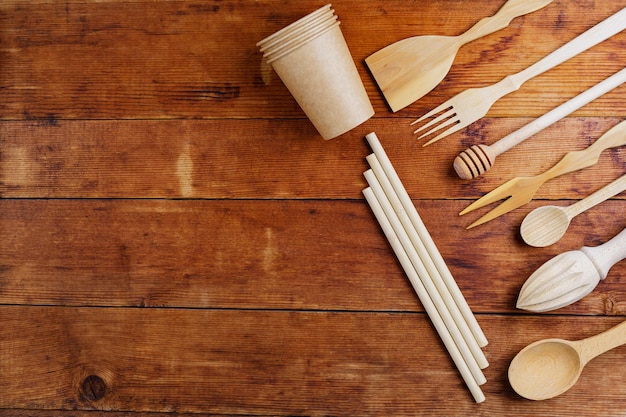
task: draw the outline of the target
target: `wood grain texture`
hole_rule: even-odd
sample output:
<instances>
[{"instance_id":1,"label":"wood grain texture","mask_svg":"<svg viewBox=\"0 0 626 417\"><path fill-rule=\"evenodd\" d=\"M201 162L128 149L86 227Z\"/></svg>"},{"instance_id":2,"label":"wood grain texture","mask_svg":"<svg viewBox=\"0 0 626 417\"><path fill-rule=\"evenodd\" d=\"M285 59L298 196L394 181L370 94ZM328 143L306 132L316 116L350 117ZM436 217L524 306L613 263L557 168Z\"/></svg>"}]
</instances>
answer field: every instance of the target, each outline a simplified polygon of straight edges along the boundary
<instances>
[{"instance_id":1,"label":"wood grain texture","mask_svg":"<svg viewBox=\"0 0 626 417\"><path fill-rule=\"evenodd\" d=\"M447 385L459 388L462 383L448 357L438 348L440 343L426 316L403 313L385 314L334 312L303 312L216 310L37 307L4 306L0 310L2 321L0 344L5 354L0 369L7 378L3 382L2 407L33 408L121 410L172 412L202 412L210 414L274 414L278 408L283 415L413 415L418 410L428 410L428 415L447 416L453 410L463 415L471 415L478 411L488 415L514 414L523 416L542 415L558 409L559 415L576 416L588 403L588 391L593 389L595 401L614 404L613 408L595 414L606 416L626 412L620 383L626 375L626 369L612 365L624 354L625 348L615 349L590 363L569 396L543 402L511 401L512 393L506 378L506 363L526 344L558 331L566 338L581 338L608 328L620 321L616 318L523 318L492 315L480 318L488 329L507 328L515 343L492 337L488 358L493 364L485 371L489 382L484 388L489 401L476 407L463 389L448 389ZM84 391L83 382L89 376L100 378L104 386L102 397L94 401ZM445 403L441 401L441 390L448 392ZM613 367L614 373L602 372L607 367Z\"/></svg>"},{"instance_id":2,"label":"wood grain texture","mask_svg":"<svg viewBox=\"0 0 626 417\"><path fill-rule=\"evenodd\" d=\"M355 0L332 1L344 34L376 112L375 118L334 140L323 141L256 47L254 43L322 5L311 1L237 1L7 0L0 2L0 416L109 417L210 416L406 416L579 416L582 410L596 416L625 415L623 346L592 361L572 391L551 401L529 402L514 394L505 376L510 359L525 345L544 337L585 338L626 319L626 262L617 263L589 297L556 312L532 315L514 308L519 288L535 269L558 253L604 243L626 226L626 197L623 193L575 218L563 239L548 248L528 248L519 237L519 226L526 213L543 204L569 205L625 173L626 148L605 150L596 166L557 178L541 186L534 201L484 226L465 230L483 211L457 216L470 202L516 175L535 175L556 163L567 151L582 149L626 116L626 87L619 87L499 157L495 167L476 181L460 181L451 167L455 155L473 144L494 142L622 68L626 59L626 33L621 33L539 77L497 102L484 119L427 149L411 134L410 121L466 88L488 85L524 68L624 6L626 1L557 0L542 10L513 20L508 28L462 46L446 79L424 99L392 115L362 60L371 53L404 37L428 34L458 35L482 17L495 13L505 0L368 2ZM438 247L487 336L486 403L475 405L361 194L370 149L362 136L375 130Z\"/></svg>"},{"instance_id":3,"label":"wood grain texture","mask_svg":"<svg viewBox=\"0 0 626 417\"><path fill-rule=\"evenodd\" d=\"M302 113L276 75L262 60L255 43L320 6L309 2L266 0L252 3L241 1L213 1L201 3L186 1L152 3L117 1L80 2L3 2L0 26L1 61L0 78L4 81L0 96L0 114L9 119L87 118L92 119L303 117ZM461 48L450 73L439 87L417 104L397 114L419 115L464 88L486 85L524 68L624 6L622 1L558 1L540 11L514 20L508 28L471 43ZM368 2L346 0L333 3L352 53L379 116L387 116L386 106L363 61L371 53L402 38L424 34L458 35L466 30L481 17L495 13L502 3L494 1L408 3L396 0L373 6ZM621 68L626 54L626 36L622 33L529 83L520 91L498 103L490 114L498 117L539 116ZM623 90L604 97L579 111L578 115L599 116L608 108L623 116L626 112Z\"/></svg>"},{"instance_id":4,"label":"wood grain texture","mask_svg":"<svg viewBox=\"0 0 626 417\"><path fill-rule=\"evenodd\" d=\"M554 125L499 157L495 167L475 181L460 180L451 168L454 158L471 144L494 141L526 123L527 119L483 119L469 129L460 140L454 138L426 148L406 132L407 123L391 123L387 120L372 120L333 141L322 141L307 120L273 121L269 120L163 121L105 121L5 122L0 125L0 143L3 151L0 169L0 196L7 198L193 198L362 199L361 191L365 184L362 174L368 168L365 158L371 152L363 136L372 131L376 131L412 199L476 198L515 176L538 174L558 162L567 151L584 149L622 119L616 117L570 118ZM626 148L620 147L603 151L596 166L546 182L537 193L536 198L572 198L591 193L623 173Z\"/></svg>"},{"instance_id":5,"label":"wood grain texture","mask_svg":"<svg viewBox=\"0 0 626 417\"><path fill-rule=\"evenodd\" d=\"M0 246L0 304L172 307L394 311L423 311L364 201L278 201L48 200L0 200L0 226L3 236ZM624 201L610 201L601 209L582 214L573 221L567 234L559 243L547 248L531 248L522 243L518 228L524 213L513 214L497 222L498 236L492 236L494 229L482 228L466 231L464 219L456 215L462 202L446 203L429 200L415 204L473 310L477 312L513 313L520 286L541 264L562 251L578 249L582 245L595 246L608 240L622 229L623 222L606 222L605 215L619 212ZM567 310L576 314L624 314L626 310L626 292L621 279L626 271L626 263L617 263L594 293ZM460 251L464 239L473 244Z\"/></svg>"}]
</instances>

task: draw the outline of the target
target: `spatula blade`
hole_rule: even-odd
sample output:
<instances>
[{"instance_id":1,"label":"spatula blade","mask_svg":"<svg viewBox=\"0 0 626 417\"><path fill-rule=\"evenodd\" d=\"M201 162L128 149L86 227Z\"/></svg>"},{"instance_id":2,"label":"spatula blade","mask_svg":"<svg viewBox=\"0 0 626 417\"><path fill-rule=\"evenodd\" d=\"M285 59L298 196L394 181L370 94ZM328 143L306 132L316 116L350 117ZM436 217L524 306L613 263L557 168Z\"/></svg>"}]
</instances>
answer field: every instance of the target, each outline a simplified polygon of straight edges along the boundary
<instances>
[{"instance_id":1,"label":"spatula blade","mask_svg":"<svg viewBox=\"0 0 626 417\"><path fill-rule=\"evenodd\" d=\"M383 94L392 111L396 112L418 100L435 88L445 77L449 71L455 58L458 48L453 37L429 35L407 38L394 43L376 52L365 59L367 65Z\"/></svg>"}]
</instances>

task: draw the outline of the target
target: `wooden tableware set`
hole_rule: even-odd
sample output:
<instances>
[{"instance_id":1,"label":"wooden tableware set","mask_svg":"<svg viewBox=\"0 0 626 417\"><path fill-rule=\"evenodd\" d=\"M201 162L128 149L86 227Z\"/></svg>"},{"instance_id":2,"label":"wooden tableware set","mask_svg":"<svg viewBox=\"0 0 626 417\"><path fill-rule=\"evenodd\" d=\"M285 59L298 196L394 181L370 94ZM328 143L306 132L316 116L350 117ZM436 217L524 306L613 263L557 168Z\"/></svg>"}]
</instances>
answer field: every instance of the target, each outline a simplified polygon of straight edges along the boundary
<instances>
[{"instance_id":1,"label":"wooden tableware set","mask_svg":"<svg viewBox=\"0 0 626 417\"><path fill-rule=\"evenodd\" d=\"M481 370L489 365L481 349L487 341L404 188L376 135L371 132L366 138L373 152L367 159L371 169L364 173L368 186L363 193L391 246L476 403L486 400L479 387L487 381ZM321 68L331 67L335 57L326 44L316 47L309 45L328 32L340 37L339 22L327 5L257 44L290 90L325 139L337 136L363 122L373 114L346 48L341 45L342 77L350 82L348 101L327 95L333 85L343 87L339 79L330 80L333 70L319 77L312 94L296 84L310 63ZM392 111L398 111L426 95L444 79L462 45L506 27L516 17L536 11L550 4L553 0L509 0L493 16L484 18L460 36L417 36L398 41L370 55L365 61ZM626 29L626 12L624 8L573 39L527 68L487 87L467 89L416 120L418 139L433 136L424 147L468 126L484 116L498 99L520 88L524 83ZM541 400L560 395L573 386L586 363L598 355L626 342L626 322L603 333L574 343L556 338L535 342L518 353L509 366L509 381L516 392L528 399ZM536 270L521 288L517 308L537 312L553 310L572 304L591 292L614 264L626 257L626 233L625 229L611 240L597 247L585 247L558 255ZM503 184L465 208L462 215L500 200L505 201L468 227L478 226L529 202L542 184L553 178L594 165L604 150L626 145L626 120L611 128L584 150L567 152L551 169L532 177L517 177ZM625 68L491 145L477 144L463 151L454 161L454 169L462 180L476 178L492 167L496 157L626 81ZM521 225L521 235L527 244L538 247L550 245L560 240L574 216L626 190L626 174L569 207L544 206L530 212ZM341 121L328 121L327 108L340 109L352 100L357 103L353 110L343 110ZM285 58L299 49L307 50L290 62ZM285 60L285 66L275 65L281 59Z\"/></svg>"}]
</instances>

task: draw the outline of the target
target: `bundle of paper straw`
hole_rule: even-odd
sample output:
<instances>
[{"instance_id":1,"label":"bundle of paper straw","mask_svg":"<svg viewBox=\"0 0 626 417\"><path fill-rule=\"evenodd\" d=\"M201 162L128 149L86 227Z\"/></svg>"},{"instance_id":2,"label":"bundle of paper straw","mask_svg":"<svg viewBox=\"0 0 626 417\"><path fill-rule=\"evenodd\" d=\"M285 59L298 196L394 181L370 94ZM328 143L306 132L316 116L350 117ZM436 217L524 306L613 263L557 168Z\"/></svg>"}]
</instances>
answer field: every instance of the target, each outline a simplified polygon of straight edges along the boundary
<instances>
[{"instance_id":1,"label":"bundle of paper straw","mask_svg":"<svg viewBox=\"0 0 626 417\"><path fill-rule=\"evenodd\" d=\"M366 157L371 169L363 173L369 185L363 193L389 242L452 359L477 403L483 402L486 398L479 387L487 381L481 369L488 367L488 362L481 348L487 345L487 340L436 246L426 228L379 141L375 133L369 133L366 138L374 153Z\"/></svg>"}]
</instances>

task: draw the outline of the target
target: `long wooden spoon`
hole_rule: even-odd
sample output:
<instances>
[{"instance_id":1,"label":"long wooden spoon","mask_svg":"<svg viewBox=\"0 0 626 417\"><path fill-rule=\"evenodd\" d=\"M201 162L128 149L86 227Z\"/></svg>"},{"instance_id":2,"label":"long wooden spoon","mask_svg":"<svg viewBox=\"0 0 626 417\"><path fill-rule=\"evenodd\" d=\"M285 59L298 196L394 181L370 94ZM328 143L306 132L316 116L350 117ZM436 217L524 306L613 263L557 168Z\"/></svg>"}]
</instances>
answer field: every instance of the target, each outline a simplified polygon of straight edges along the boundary
<instances>
[{"instance_id":1,"label":"long wooden spoon","mask_svg":"<svg viewBox=\"0 0 626 417\"><path fill-rule=\"evenodd\" d=\"M481 20L463 34L456 36L416 36L398 41L376 52L365 59L368 66L393 112L397 111L409 105L422 97L438 85L447 74L456 56L458 50L462 45L504 28L516 17L533 12L550 4L554 0L508 0L495 15Z\"/></svg>"},{"instance_id":2,"label":"long wooden spoon","mask_svg":"<svg viewBox=\"0 0 626 417\"><path fill-rule=\"evenodd\" d=\"M542 400L555 397L569 390L577 381L584 367L589 361L603 353L626 343L626 321L604 332L589 338L577 341L569 341L561 339L546 339L532 343L518 353L511 363L508 372L508 377L512 387L519 395L532 400Z\"/></svg>"},{"instance_id":3,"label":"long wooden spoon","mask_svg":"<svg viewBox=\"0 0 626 417\"><path fill-rule=\"evenodd\" d=\"M526 216L521 225L520 232L523 239L528 245L536 247L545 247L557 242L566 232L572 219L579 214L626 190L626 174L625 174L587 197L571 205L563 207L559 206L542 206L532 211Z\"/></svg>"}]
</instances>

